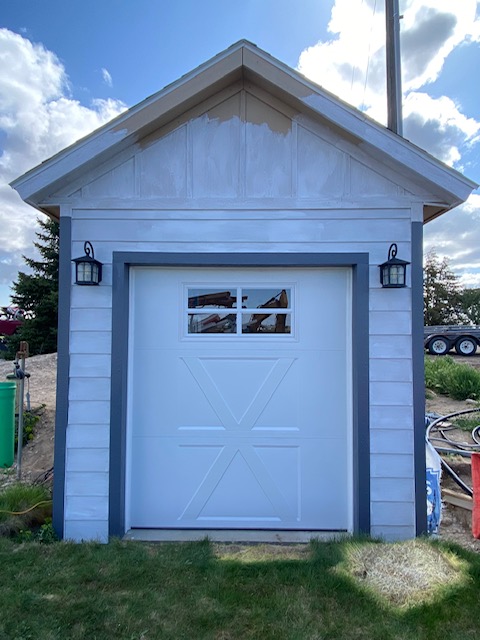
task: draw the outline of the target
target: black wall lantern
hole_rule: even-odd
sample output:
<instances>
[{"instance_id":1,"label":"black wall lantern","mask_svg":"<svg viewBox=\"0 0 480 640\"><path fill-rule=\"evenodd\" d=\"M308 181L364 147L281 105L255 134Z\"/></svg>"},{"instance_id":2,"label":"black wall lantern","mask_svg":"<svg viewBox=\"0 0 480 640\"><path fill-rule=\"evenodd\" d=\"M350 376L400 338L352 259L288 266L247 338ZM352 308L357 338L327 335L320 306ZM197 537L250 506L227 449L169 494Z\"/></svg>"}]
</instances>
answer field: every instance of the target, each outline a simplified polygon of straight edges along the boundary
<instances>
[{"instance_id":1,"label":"black wall lantern","mask_svg":"<svg viewBox=\"0 0 480 640\"><path fill-rule=\"evenodd\" d=\"M75 276L75 283L79 285L98 285L102 280L102 263L94 258L94 252L92 244L87 240L84 244L85 255L81 257L72 260L75 264L76 273Z\"/></svg>"},{"instance_id":2,"label":"black wall lantern","mask_svg":"<svg viewBox=\"0 0 480 640\"><path fill-rule=\"evenodd\" d=\"M387 261L379 266L380 270L380 280L382 287L389 288L399 288L406 287L406 268L409 262L396 258L397 252L397 246L394 242L389 249Z\"/></svg>"}]
</instances>

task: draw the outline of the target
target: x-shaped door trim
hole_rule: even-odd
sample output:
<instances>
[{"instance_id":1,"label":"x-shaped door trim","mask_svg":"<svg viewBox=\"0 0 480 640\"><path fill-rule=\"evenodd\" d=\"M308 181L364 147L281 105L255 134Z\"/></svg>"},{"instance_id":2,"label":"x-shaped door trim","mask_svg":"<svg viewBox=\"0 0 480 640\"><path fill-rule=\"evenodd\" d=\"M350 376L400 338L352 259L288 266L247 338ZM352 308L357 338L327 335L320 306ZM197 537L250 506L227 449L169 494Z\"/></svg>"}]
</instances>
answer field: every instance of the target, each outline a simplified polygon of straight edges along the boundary
<instances>
[{"instance_id":1,"label":"x-shaped door trim","mask_svg":"<svg viewBox=\"0 0 480 640\"><path fill-rule=\"evenodd\" d=\"M203 364L202 360L218 358L181 357L227 432L244 432L252 429L280 383L296 358L267 358L276 361L239 421L233 414L208 371ZM291 520L295 517L281 492L252 445L238 444L224 445L181 515L178 519L197 519L213 492L235 457L239 451L248 466L273 507L279 520Z\"/></svg>"}]
</instances>

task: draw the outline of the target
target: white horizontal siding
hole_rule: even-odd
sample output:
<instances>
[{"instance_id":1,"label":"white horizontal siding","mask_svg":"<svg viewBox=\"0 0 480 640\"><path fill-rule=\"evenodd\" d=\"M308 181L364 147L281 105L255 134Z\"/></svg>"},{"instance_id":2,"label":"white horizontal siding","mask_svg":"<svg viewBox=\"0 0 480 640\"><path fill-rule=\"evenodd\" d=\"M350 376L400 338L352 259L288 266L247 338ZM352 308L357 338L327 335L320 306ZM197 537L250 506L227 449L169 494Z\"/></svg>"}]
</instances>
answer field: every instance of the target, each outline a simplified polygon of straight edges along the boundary
<instances>
[{"instance_id":1,"label":"white horizontal siding","mask_svg":"<svg viewBox=\"0 0 480 640\"><path fill-rule=\"evenodd\" d=\"M76 496L66 495L65 506L65 518L68 520L108 520L108 501L102 496Z\"/></svg>"},{"instance_id":2,"label":"white horizontal siding","mask_svg":"<svg viewBox=\"0 0 480 640\"><path fill-rule=\"evenodd\" d=\"M73 448L67 449L66 464L67 471L92 472L108 472L109 468L109 452L108 448L84 448Z\"/></svg>"},{"instance_id":3,"label":"white horizontal siding","mask_svg":"<svg viewBox=\"0 0 480 640\"><path fill-rule=\"evenodd\" d=\"M92 330L88 327L85 327L85 329L81 331L70 331L70 354L83 354L87 353L94 354L110 354L111 350L111 331L100 331Z\"/></svg>"},{"instance_id":4,"label":"white horizontal siding","mask_svg":"<svg viewBox=\"0 0 480 640\"><path fill-rule=\"evenodd\" d=\"M392 542L412 539L416 536L414 524L401 525L397 526L383 524L381 525L376 525L371 527L371 533L374 538L379 538L386 542Z\"/></svg>"},{"instance_id":5,"label":"white horizontal siding","mask_svg":"<svg viewBox=\"0 0 480 640\"><path fill-rule=\"evenodd\" d=\"M253 199L243 198L239 201L223 200L218 198L212 199L180 200L174 202L160 199L147 201L139 199L81 199L75 209L75 220L112 221L131 219L134 211L135 219L146 221L164 221L177 220L185 222L193 220L298 220L302 219L322 221L335 219L356 221L375 220L411 220L411 211L409 203L403 198L392 199L378 198L369 198L364 196L360 199L342 201L342 208L338 208L338 201L329 201L323 200L321 206L318 199L306 200L290 199Z\"/></svg>"},{"instance_id":6,"label":"white horizontal siding","mask_svg":"<svg viewBox=\"0 0 480 640\"><path fill-rule=\"evenodd\" d=\"M386 311L370 311L370 330L372 334L379 335L391 335L394 328L395 330L395 335L410 335L411 331L412 321L411 313L407 311L395 311L395 328L392 327L391 318L391 310Z\"/></svg>"},{"instance_id":7,"label":"white horizontal siding","mask_svg":"<svg viewBox=\"0 0 480 640\"><path fill-rule=\"evenodd\" d=\"M67 447L70 449L105 449L109 447L110 428L108 424L74 424L70 423L68 427L67 432Z\"/></svg>"},{"instance_id":8,"label":"white horizontal siding","mask_svg":"<svg viewBox=\"0 0 480 640\"><path fill-rule=\"evenodd\" d=\"M414 502L398 502L380 501L378 502L372 502L371 517L371 522L372 526L402 526L407 522L411 522L414 517Z\"/></svg>"},{"instance_id":9,"label":"white horizontal siding","mask_svg":"<svg viewBox=\"0 0 480 640\"><path fill-rule=\"evenodd\" d=\"M97 377L93 378L78 378L76 377L71 379L69 393L69 397L71 401L110 401L110 379Z\"/></svg>"},{"instance_id":10,"label":"white horizontal siding","mask_svg":"<svg viewBox=\"0 0 480 640\"><path fill-rule=\"evenodd\" d=\"M393 451L402 454L410 454L413 447L413 434L412 430L402 429L395 430L389 429L373 429L371 433L371 449L372 453L379 454L384 453L389 454Z\"/></svg>"},{"instance_id":11,"label":"white horizontal siding","mask_svg":"<svg viewBox=\"0 0 480 640\"><path fill-rule=\"evenodd\" d=\"M404 312L411 309L411 290L408 288L395 289L394 296L392 290L386 290L378 286L370 290L369 303L369 308L371 312ZM384 256L370 256L370 263L374 262L382 263L386 261L387 255L381 254ZM408 255L407 247L398 244L399 255L403 256ZM382 245L383 251L386 247ZM378 247L374 243L373 247Z\"/></svg>"},{"instance_id":12,"label":"white horizontal siding","mask_svg":"<svg viewBox=\"0 0 480 640\"><path fill-rule=\"evenodd\" d=\"M113 252L185 253L243 253L247 252L268 254L308 252L313 253L365 253L370 254L370 260L372 264L370 282L372 287L371 292L375 291L374 287L380 288L378 264L385 261L385 241L376 242L367 238L346 244L341 241L326 243L290 240L282 242L238 242L234 239L227 239L223 241L211 242L207 239L196 243L151 241L105 241L96 244L101 250L99 258L105 266L102 285L94 289L104 290L95 295L95 308L101 308L101 304L111 306L111 264ZM392 298L391 290L379 290L380 300L384 300L385 307L381 310L394 311L396 306L401 310L409 309L411 305L410 300L402 305L403 296L402 289L396 290L399 300L390 308L391 302L388 297ZM72 286L72 305L76 307L85 307L89 306L86 301L91 293L92 287L84 287ZM81 241L74 242L73 255L79 255L83 253ZM91 292L78 293L79 289L88 289ZM390 291L387 297L386 291Z\"/></svg>"},{"instance_id":13,"label":"white horizontal siding","mask_svg":"<svg viewBox=\"0 0 480 640\"><path fill-rule=\"evenodd\" d=\"M91 401L69 400L69 424L110 424L110 404L109 400L103 401Z\"/></svg>"},{"instance_id":14,"label":"white horizontal siding","mask_svg":"<svg viewBox=\"0 0 480 640\"><path fill-rule=\"evenodd\" d=\"M371 360L369 373L371 382L384 382L386 373L391 380L395 380L399 382L412 382L412 364L410 359L401 359L389 358L387 367L384 359Z\"/></svg>"},{"instance_id":15,"label":"white horizontal siding","mask_svg":"<svg viewBox=\"0 0 480 640\"><path fill-rule=\"evenodd\" d=\"M72 284L71 291L71 304L72 310L76 308L101 309L111 309L112 301L112 290L108 283L111 283L111 270L108 279L104 277L101 285L94 287L76 286ZM72 255L77 256L83 255L83 243L80 249L80 242L79 242L73 245ZM98 258L103 262L105 259L102 255ZM109 262L111 262L111 250L109 253ZM72 273L72 283L73 281L73 271Z\"/></svg>"},{"instance_id":16,"label":"white horizontal siding","mask_svg":"<svg viewBox=\"0 0 480 640\"><path fill-rule=\"evenodd\" d=\"M411 359L412 347L410 336L400 335L394 335L394 326L392 326L391 333L390 335L378 335L370 334L370 358L389 359L392 357L399 359L400 358L406 358ZM395 313L392 313L391 318L391 323L393 324L395 320Z\"/></svg>"},{"instance_id":17,"label":"white horizontal siding","mask_svg":"<svg viewBox=\"0 0 480 640\"><path fill-rule=\"evenodd\" d=\"M108 472L92 472L88 473L82 472L67 472L66 477L66 496L71 497L103 497L108 498L109 480Z\"/></svg>"},{"instance_id":18,"label":"white horizontal siding","mask_svg":"<svg viewBox=\"0 0 480 640\"><path fill-rule=\"evenodd\" d=\"M91 519L77 520L68 519L65 521L64 538L75 542L90 541L95 541L103 543L108 542L108 522L106 519L102 520L95 520Z\"/></svg>"},{"instance_id":19,"label":"white horizontal siding","mask_svg":"<svg viewBox=\"0 0 480 640\"><path fill-rule=\"evenodd\" d=\"M93 330L100 331L110 331L111 329L112 317L111 308L72 308L71 312L70 327L71 331Z\"/></svg>"},{"instance_id":20,"label":"white horizontal siding","mask_svg":"<svg viewBox=\"0 0 480 640\"><path fill-rule=\"evenodd\" d=\"M372 502L402 502L413 503L415 496L415 484L412 478L385 478L372 478L371 483L371 498Z\"/></svg>"},{"instance_id":21,"label":"white horizontal siding","mask_svg":"<svg viewBox=\"0 0 480 640\"><path fill-rule=\"evenodd\" d=\"M414 473L414 465L413 454L382 453L378 454L374 453L371 456L371 474L372 478L412 478Z\"/></svg>"},{"instance_id":22,"label":"white horizontal siding","mask_svg":"<svg viewBox=\"0 0 480 640\"><path fill-rule=\"evenodd\" d=\"M96 248L100 242L112 240L133 242L149 240L167 242L201 243L207 240L211 242L230 240L236 242L298 242L313 242L324 243L341 241L345 243L356 242L363 237L367 240L374 238L378 242L385 242L386 253L391 238L404 238L410 234L410 221L401 219L388 220L374 219L353 223L349 220L263 220L257 222L250 220L248 225L243 221L227 219L219 220L190 220L186 225L184 221L144 220L133 219L110 222L102 220L78 220L74 218L72 222L73 237L89 237ZM97 248L95 255L100 260L100 253Z\"/></svg>"},{"instance_id":23,"label":"white horizontal siding","mask_svg":"<svg viewBox=\"0 0 480 640\"><path fill-rule=\"evenodd\" d=\"M370 411L370 420L371 424L374 428L385 429L411 429L413 422L413 407L410 403L408 406L392 406L386 409L383 405L375 406L371 406Z\"/></svg>"},{"instance_id":24,"label":"white horizontal siding","mask_svg":"<svg viewBox=\"0 0 480 640\"><path fill-rule=\"evenodd\" d=\"M396 380L394 381L371 382L370 387L370 401L372 406L407 406L412 403L412 385L408 382L400 382ZM388 367L385 367L385 372L388 373Z\"/></svg>"},{"instance_id":25,"label":"white horizontal siding","mask_svg":"<svg viewBox=\"0 0 480 640\"><path fill-rule=\"evenodd\" d=\"M72 377L99 377L97 378L109 377L111 373L111 360L109 354L99 354L84 353L80 354L71 354L70 359L70 376Z\"/></svg>"}]
</instances>

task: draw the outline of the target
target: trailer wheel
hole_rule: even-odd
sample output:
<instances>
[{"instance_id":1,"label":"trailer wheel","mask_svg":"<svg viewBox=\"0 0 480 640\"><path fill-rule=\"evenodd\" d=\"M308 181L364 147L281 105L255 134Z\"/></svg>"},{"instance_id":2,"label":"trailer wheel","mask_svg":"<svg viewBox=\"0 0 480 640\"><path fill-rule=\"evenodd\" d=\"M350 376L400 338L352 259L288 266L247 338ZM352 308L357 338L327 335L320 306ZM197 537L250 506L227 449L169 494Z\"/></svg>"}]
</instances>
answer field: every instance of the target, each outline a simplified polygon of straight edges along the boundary
<instances>
[{"instance_id":1,"label":"trailer wheel","mask_svg":"<svg viewBox=\"0 0 480 640\"><path fill-rule=\"evenodd\" d=\"M440 337L435 337L429 342L428 346L428 350L430 354L435 355L445 355L450 349L450 345L446 338Z\"/></svg>"},{"instance_id":2,"label":"trailer wheel","mask_svg":"<svg viewBox=\"0 0 480 640\"><path fill-rule=\"evenodd\" d=\"M458 355L467 356L471 356L475 354L477 349L477 345L475 341L471 338L467 337L460 337L455 344L455 349Z\"/></svg>"}]
</instances>

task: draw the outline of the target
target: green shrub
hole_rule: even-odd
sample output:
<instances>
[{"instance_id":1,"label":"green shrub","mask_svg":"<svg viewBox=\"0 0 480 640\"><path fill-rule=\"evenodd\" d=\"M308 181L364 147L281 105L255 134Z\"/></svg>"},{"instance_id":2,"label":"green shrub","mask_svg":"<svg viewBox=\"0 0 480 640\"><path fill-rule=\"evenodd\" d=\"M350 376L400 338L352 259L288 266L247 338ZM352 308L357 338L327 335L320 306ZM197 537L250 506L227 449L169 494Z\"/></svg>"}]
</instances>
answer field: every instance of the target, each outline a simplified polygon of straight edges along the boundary
<instances>
[{"instance_id":1,"label":"green shrub","mask_svg":"<svg viewBox=\"0 0 480 640\"><path fill-rule=\"evenodd\" d=\"M462 364L463 365L458 365L450 372L449 376L447 393L453 398L457 400L463 400L468 398L477 399L480 397L480 373L468 365Z\"/></svg>"},{"instance_id":2,"label":"green shrub","mask_svg":"<svg viewBox=\"0 0 480 640\"><path fill-rule=\"evenodd\" d=\"M442 394L447 394L448 379L452 368L456 366L455 362L452 357L448 356L443 357L427 358L425 360L425 384L427 388Z\"/></svg>"},{"instance_id":3,"label":"green shrub","mask_svg":"<svg viewBox=\"0 0 480 640\"><path fill-rule=\"evenodd\" d=\"M426 358L425 363L425 381L426 387L433 390L438 393L448 395L457 400L464 400L468 398L476 399L480 399L480 372L466 364L457 364L451 357L447 356L446 357Z\"/></svg>"},{"instance_id":4,"label":"green shrub","mask_svg":"<svg viewBox=\"0 0 480 640\"><path fill-rule=\"evenodd\" d=\"M40 419L41 412L45 405L43 405L42 409L37 411L24 411L23 434L23 439L22 437L23 446L34 438L35 430L37 424ZM15 421L15 451L17 450L18 444L18 416Z\"/></svg>"},{"instance_id":5,"label":"green shrub","mask_svg":"<svg viewBox=\"0 0 480 640\"><path fill-rule=\"evenodd\" d=\"M22 543L29 542L38 542L42 544L51 544L58 541L59 539L54 530L51 518L46 518L44 523L40 527L36 527L33 529L20 530L15 540Z\"/></svg>"}]
</instances>

